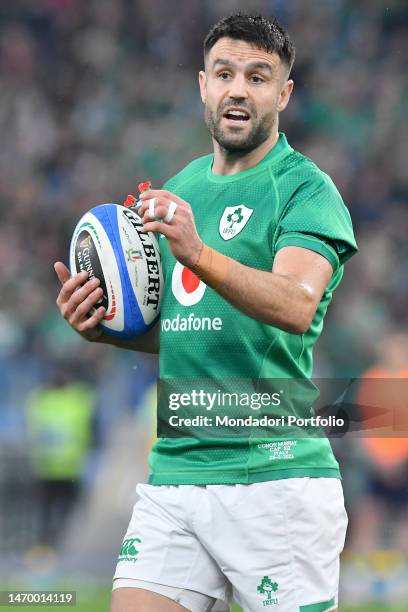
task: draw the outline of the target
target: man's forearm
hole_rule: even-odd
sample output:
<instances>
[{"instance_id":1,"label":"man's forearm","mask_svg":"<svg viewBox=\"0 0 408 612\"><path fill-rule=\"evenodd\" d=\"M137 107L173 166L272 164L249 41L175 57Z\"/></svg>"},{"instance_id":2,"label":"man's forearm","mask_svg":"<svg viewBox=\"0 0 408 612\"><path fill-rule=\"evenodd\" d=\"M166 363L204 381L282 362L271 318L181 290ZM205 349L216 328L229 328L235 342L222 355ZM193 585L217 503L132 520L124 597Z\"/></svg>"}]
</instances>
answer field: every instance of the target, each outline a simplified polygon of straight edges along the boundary
<instances>
[{"instance_id":1,"label":"man's forearm","mask_svg":"<svg viewBox=\"0 0 408 612\"><path fill-rule=\"evenodd\" d=\"M269 324L290 333L297 334L305 333L309 328L321 299L333 274L333 266L324 256L309 249L295 246L288 246L281 249L275 255L271 272L248 267L202 243L198 259L190 268L204 282L237 308L256 320Z\"/></svg>"},{"instance_id":2,"label":"man's forearm","mask_svg":"<svg viewBox=\"0 0 408 612\"><path fill-rule=\"evenodd\" d=\"M125 339L102 332L94 341L100 343L112 345L121 348L136 351L157 354L159 351L159 321L155 326L143 335L128 339Z\"/></svg>"},{"instance_id":3,"label":"man's forearm","mask_svg":"<svg viewBox=\"0 0 408 612\"><path fill-rule=\"evenodd\" d=\"M272 272L255 269L244 265L231 259L222 284L217 289L218 293L237 308L253 318L291 333L300 334L307 330L314 315L316 305L313 291L308 286L288 277Z\"/></svg>"}]
</instances>

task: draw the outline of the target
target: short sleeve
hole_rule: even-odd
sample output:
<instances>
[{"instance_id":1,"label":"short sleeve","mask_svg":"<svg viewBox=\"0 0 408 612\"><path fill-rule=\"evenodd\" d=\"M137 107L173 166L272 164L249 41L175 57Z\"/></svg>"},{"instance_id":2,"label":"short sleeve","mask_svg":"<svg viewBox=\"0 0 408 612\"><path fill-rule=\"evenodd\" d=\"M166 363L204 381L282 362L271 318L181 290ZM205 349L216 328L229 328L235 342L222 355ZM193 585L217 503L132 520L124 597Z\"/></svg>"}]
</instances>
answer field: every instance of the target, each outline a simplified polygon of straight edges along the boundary
<instances>
[{"instance_id":1,"label":"short sleeve","mask_svg":"<svg viewBox=\"0 0 408 612\"><path fill-rule=\"evenodd\" d=\"M328 176L323 173L317 171L300 184L285 207L279 220L274 242L274 253L287 246L299 246L319 253L329 261L335 271L358 251L357 247L350 214L334 184Z\"/></svg>"}]
</instances>

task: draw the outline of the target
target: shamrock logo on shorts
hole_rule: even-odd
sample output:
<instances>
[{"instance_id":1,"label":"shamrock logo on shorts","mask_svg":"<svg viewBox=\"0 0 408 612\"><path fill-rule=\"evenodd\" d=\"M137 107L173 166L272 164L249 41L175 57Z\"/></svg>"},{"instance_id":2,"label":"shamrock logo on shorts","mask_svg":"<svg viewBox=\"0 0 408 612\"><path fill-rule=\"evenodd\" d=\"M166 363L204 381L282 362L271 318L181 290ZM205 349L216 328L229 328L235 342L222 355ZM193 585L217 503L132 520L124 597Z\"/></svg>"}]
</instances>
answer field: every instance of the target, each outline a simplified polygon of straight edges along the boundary
<instances>
[{"instance_id":1,"label":"shamrock logo on shorts","mask_svg":"<svg viewBox=\"0 0 408 612\"><path fill-rule=\"evenodd\" d=\"M257 587L257 591L262 594L266 594L266 598L263 603L264 606L272 605L277 603L277 599L273 597L274 593L278 590L279 586L277 582L272 581L268 576L263 576L261 583Z\"/></svg>"}]
</instances>

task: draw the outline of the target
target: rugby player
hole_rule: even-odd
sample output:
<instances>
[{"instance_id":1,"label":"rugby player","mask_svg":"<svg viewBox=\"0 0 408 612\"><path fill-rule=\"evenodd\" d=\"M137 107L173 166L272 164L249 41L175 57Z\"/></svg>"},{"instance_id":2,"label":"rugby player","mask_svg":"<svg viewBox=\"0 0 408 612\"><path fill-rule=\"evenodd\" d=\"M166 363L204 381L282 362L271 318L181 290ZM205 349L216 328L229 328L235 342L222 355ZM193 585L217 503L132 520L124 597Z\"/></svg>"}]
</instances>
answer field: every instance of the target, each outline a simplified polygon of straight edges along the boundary
<instances>
[{"instance_id":1,"label":"rugby player","mask_svg":"<svg viewBox=\"0 0 408 612\"><path fill-rule=\"evenodd\" d=\"M83 274L70 278L68 269L59 261L54 267L63 286L56 301L64 318L87 339L141 351L160 352L160 379L309 378L312 374L312 350L321 332L325 313L343 274L344 264L357 250L349 214L332 180L307 158L293 149L278 128L279 116L289 102L294 84L290 74L296 51L285 29L274 19L240 14L224 18L211 29L204 42L204 68L199 74L200 90L214 153L194 160L160 189L144 192L139 210L146 231L159 232L165 282L160 324L141 338L122 342L104 334L98 325L104 314L103 307L87 317L102 295L96 279L85 283ZM337 610L339 564L347 523L338 466L327 438L267 440L262 445L254 438L200 439L191 436L160 438L150 454L150 483L137 486L139 496L121 550L113 583L112 612L161 612L227 610L232 600L251 612L269 607L277 612L327 612Z\"/></svg>"}]
</instances>

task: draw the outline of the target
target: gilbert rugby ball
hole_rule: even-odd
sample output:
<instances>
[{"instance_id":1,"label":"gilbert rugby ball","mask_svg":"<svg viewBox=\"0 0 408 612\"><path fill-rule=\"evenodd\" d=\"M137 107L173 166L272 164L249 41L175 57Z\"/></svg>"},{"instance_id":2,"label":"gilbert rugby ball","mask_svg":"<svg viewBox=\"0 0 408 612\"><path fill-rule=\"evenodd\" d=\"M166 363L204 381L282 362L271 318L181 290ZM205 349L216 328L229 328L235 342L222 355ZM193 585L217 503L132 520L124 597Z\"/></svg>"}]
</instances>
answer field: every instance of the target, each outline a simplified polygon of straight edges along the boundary
<instances>
[{"instance_id":1,"label":"gilbert rugby ball","mask_svg":"<svg viewBox=\"0 0 408 612\"><path fill-rule=\"evenodd\" d=\"M79 221L74 231L70 247L70 268L73 275L85 270L89 272L89 279L97 277L104 292L99 305L105 306L106 312L101 325L107 333L126 338L142 334L152 327L158 318L163 285L163 278L158 244L154 234L142 232L143 225L138 215L131 209L111 203L96 206L86 213Z\"/></svg>"}]
</instances>

